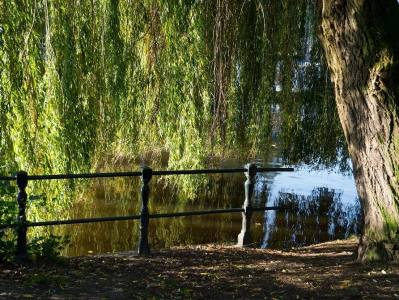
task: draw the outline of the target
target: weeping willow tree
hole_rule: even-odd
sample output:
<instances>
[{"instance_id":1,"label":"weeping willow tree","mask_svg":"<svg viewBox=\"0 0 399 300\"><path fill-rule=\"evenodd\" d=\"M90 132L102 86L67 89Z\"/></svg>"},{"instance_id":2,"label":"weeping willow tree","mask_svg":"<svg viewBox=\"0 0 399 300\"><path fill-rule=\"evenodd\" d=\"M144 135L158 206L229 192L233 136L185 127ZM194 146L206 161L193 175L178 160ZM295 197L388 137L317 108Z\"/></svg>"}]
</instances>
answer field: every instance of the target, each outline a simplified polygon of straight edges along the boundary
<instances>
[{"instance_id":1,"label":"weeping willow tree","mask_svg":"<svg viewBox=\"0 0 399 300\"><path fill-rule=\"evenodd\" d=\"M317 39L318 7L311 0L296 1L294 6L288 1L166 1L160 0L144 1L113 0L101 1L20 1L1 2L1 44L0 51L1 75L0 94L1 150L4 173L18 168L36 172L70 172L93 169L105 161L127 158L142 161L162 155L167 158L169 168L194 168L203 166L210 158L231 156L245 160L260 156L268 158L271 143L276 143L271 136L272 131L278 132L280 142L278 145L287 162L302 162L334 164L342 156L343 142L331 96L331 88L326 76L326 69Z\"/></svg>"}]
</instances>

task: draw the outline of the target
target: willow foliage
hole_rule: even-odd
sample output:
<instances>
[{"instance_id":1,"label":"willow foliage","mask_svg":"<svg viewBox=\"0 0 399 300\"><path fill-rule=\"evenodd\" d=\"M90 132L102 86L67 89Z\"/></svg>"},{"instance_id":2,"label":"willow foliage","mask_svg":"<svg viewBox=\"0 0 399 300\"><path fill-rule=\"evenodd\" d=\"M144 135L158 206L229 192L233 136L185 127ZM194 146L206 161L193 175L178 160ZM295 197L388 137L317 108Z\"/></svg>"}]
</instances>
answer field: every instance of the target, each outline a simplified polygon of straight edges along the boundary
<instances>
[{"instance_id":1,"label":"willow foliage","mask_svg":"<svg viewBox=\"0 0 399 300\"><path fill-rule=\"evenodd\" d=\"M312 1L248 1L226 0L209 1L121 0L17 0L0 2L0 65L0 147L2 174L18 168L36 172L73 172L91 169L106 161L122 158L137 158L142 161L166 153L169 168L200 168L209 158L229 155L245 159L269 153L273 130L279 132L282 139L280 146L290 161L331 162L336 160L342 140L331 96L326 70L316 36L318 6ZM331 150L313 141L311 131L318 137L327 133L322 130L309 130L313 126L320 128L333 127L334 136L329 135ZM306 141L307 147L301 145L301 141Z\"/></svg>"}]
</instances>

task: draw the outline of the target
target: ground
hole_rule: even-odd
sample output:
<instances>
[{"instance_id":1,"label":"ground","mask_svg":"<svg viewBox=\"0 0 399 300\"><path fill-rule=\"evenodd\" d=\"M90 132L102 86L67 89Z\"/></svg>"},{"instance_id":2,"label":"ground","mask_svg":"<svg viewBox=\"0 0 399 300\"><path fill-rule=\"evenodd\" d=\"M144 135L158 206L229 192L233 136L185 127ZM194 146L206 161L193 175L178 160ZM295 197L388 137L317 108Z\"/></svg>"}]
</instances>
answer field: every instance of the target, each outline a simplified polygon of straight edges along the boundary
<instances>
[{"instance_id":1,"label":"ground","mask_svg":"<svg viewBox=\"0 0 399 300\"><path fill-rule=\"evenodd\" d=\"M225 245L210 245L178 247L153 252L150 257L139 257L131 252L70 258L66 258L56 263L32 263L25 265L0 265L0 299L32 298L38 299L208 299L303 299L337 298L342 299L360 298L365 299L399 299L399 263L364 265L355 262L353 256L357 240L336 241L285 251L254 249L246 249Z\"/></svg>"}]
</instances>

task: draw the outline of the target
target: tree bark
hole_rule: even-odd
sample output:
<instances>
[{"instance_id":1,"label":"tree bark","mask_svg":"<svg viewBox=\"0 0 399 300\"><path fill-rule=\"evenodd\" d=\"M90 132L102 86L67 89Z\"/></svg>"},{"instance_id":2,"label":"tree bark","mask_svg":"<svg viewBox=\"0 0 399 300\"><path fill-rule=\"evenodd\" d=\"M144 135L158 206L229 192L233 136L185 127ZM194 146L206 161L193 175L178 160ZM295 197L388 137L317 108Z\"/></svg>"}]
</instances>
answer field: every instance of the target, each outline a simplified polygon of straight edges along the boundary
<instances>
[{"instance_id":1,"label":"tree bark","mask_svg":"<svg viewBox=\"0 0 399 300\"><path fill-rule=\"evenodd\" d=\"M365 261L398 259L398 255L396 250L399 237L399 117L399 49L398 45L399 13L399 5L396 0L323 0L322 23L322 32L321 39L334 84L337 108L352 160L355 179L364 214L364 224L358 250L358 260Z\"/></svg>"}]
</instances>

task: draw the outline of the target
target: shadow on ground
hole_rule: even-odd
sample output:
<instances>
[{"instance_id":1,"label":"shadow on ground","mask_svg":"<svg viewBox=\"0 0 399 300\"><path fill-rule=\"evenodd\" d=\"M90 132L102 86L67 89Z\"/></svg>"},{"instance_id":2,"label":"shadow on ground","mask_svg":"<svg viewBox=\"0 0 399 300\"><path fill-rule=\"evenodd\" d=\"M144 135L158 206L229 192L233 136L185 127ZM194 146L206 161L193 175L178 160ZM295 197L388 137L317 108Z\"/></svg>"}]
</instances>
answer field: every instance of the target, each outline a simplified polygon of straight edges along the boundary
<instances>
[{"instance_id":1,"label":"shadow on ground","mask_svg":"<svg viewBox=\"0 0 399 300\"><path fill-rule=\"evenodd\" d=\"M180 247L159 251L146 258L142 258L130 253L121 253L109 255L88 256L64 259L60 263L34 264L24 266L8 265L1 265L0 280L0 298L70 299L146 299L150 298L161 299L190 299L194 298L229 299L239 298L270 299L333 298L350 299L359 297L363 299L399 298L399 265L395 263L364 266L354 262L353 253L356 247L356 239L343 241L336 241L285 251L254 249L243 249L232 246L215 245Z\"/></svg>"}]
</instances>

